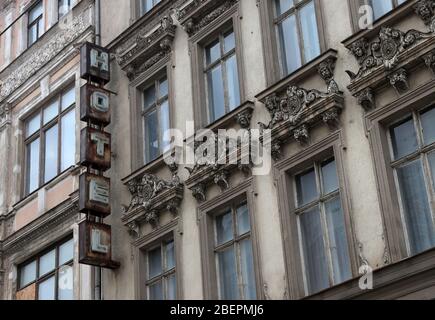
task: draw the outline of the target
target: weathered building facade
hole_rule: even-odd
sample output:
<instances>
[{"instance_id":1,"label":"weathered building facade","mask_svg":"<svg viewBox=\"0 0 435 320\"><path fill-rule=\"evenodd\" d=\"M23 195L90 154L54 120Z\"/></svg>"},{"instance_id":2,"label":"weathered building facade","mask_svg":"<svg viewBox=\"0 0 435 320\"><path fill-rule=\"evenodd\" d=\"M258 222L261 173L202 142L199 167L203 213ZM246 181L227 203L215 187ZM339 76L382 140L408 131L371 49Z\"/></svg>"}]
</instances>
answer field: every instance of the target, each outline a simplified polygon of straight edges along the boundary
<instances>
[{"instance_id":1,"label":"weathered building facade","mask_svg":"<svg viewBox=\"0 0 435 320\"><path fill-rule=\"evenodd\" d=\"M435 238L434 221L435 173L434 88L435 60L435 2L431 0L195 0L45 1L6 1L1 4L0 26L14 25L1 34L0 141L0 297L4 299L40 298L109 299L435 299ZM111 82L105 87L111 91L112 121L108 128L112 135L111 193L112 215L104 221L112 226L112 255L121 265L117 270L101 270L78 264L78 223L83 217L78 212L79 138L81 125L79 119L80 81L78 49L83 42L97 40L111 52ZM166 163L166 155L179 151L168 142L165 133L170 127L181 131L184 144L201 153L202 136L224 129L246 134L267 150L262 164L249 156L241 146L225 149L223 158L235 157L235 163ZM373 290L360 289L361 270L373 275ZM366 28L368 4L375 19L371 28Z\"/></svg>"}]
</instances>

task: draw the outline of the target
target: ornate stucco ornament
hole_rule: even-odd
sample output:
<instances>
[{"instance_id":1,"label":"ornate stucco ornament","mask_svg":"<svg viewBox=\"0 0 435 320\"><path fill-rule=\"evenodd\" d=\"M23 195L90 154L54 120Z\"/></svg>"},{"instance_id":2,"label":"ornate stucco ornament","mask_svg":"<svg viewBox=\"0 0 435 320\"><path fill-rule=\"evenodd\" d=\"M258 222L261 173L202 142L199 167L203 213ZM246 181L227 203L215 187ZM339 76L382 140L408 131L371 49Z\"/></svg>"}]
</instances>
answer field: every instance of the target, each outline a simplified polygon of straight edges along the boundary
<instances>
[{"instance_id":1,"label":"ornate stucco ornament","mask_svg":"<svg viewBox=\"0 0 435 320\"><path fill-rule=\"evenodd\" d=\"M2 101L34 75L57 55L87 30L91 25L91 20L88 6L79 13L68 26L69 27L62 29L59 26L55 27L59 29L54 32L52 37L47 40L40 48L34 51L31 50L24 53L22 56L15 60L20 64L14 71L3 79L0 83L0 102ZM46 33L50 33L51 30Z\"/></svg>"},{"instance_id":2,"label":"ornate stucco ornament","mask_svg":"<svg viewBox=\"0 0 435 320\"><path fill-rule=\"evenodd\" d=\"M383 65L387 71L391 70L399 63L400 55L424 39L435 37L435 0L420 0L414 7L414 11L423 21L428 27L429 31L420 31L412 29L405 32L386 26L382 27L378 35L374 40L370 42L365 38L359 39L350 45L348 48L358 61L360 68L356 74L351 71L347 71L352 81L360 78L371 72L372 69Z\"/></svg>"},{"instance_id":3,"label":"ornate stucco ornament","mask_svg":"<svg viewBox=\"0 0 435 320\"><path fill-rule=\"evenodd\" d=\"M383 65L386 70L391 70L399 63L399 55L423 39L429 38L434 36L434 32L422 32L415 30L410 30L405 33L399 30L388 27L382 27L378 37L369 44L366 39L361 39L352 44L350 50L357 59L360 65L360 68L357 74L356 74L351 71L346 71L352 80L360 78L369 73L373 69Z\"/></svg>"},{"instance_id":4,"label":"ornate stucco ornament","mask_svg":"<svg viewBox=\"0 0 435 320\"><path fill-rule=\"evenodd\" d=\"M224 13L233 7L239 0L226 0L222 1L208 0L193 0L188 4L180 9L176 9L176 14L177 18L183 26L184 30L191 36L192 36L215 20ZM187 1L182 1L181 6L186 2Z\"/></svg>"},{"instance_id":5,"label":"ornate stucco ornament","mask_svg":"<svg viewBox=\"0 0 435 320\"><path fill-rule=\"evenodd\" d=\"M128 182L127 185L132 197L129 207L125 209L126 213L130 212L140 206L147 210L151 207L153 199L158 195L164 191L174 188L180 187L182 184L178 176L174 176L171 181L165 181L152 174L145 174L142 178Z\"/></svg>"},{"instance_id":6,"label":"ornate stucco ornament","mask_svg":"<svg viewBox=\"0 0 435 320\"><path fill-rule=\"evenodd\" d=\"M295 126L300 123L303 114L309 106L318 100L329 96L329 93L324 93L316 89L308 90L294 86L289 86L285 95L280 97L275 93L266 98L265 105L272 118L271 122L267 125L260 123L260 126L264 129L273 129L278 124L287 120L291 126Z\"/></svg>"},{"instance_id":7,"label":"ornate stucco ornament","mask_svg":"<svg viewBox=\"0 0 435 320\"><path fill-rule=\"evenodd\" d=\"M169 54L172 49L172 42L175 36L176 25L174 23L169 13L162 16L156 23L158 27L153 31L154 24L150 23L147 24L130 35L127 35L125 40L121 42L115 51L115 57L117 62L126 73L130 80L132 80L137 76L147 70Z\"/></svg>"}]
</instances>

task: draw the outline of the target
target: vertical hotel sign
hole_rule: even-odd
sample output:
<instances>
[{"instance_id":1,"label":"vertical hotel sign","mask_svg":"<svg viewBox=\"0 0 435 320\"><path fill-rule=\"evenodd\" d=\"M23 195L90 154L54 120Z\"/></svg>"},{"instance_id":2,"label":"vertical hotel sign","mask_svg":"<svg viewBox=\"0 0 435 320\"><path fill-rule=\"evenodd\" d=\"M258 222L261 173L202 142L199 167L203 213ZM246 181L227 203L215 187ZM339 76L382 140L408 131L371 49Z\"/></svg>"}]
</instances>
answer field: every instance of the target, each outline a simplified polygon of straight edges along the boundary
<instances>
[{"instance_id":1,"label":"vertical hotel sign","mask_svg":"<svg viewBox=\"0 0 435 320\"><path fill-rule=\"evenodd\" d=\"M81 78L88 82L81 88L80 111L81 121L86 122L87 126L81 131L80 142L80 164L87 169L80 177L79 187L79 206L80 212L86 214L86 219L79 226L79 257L80 263L95 266L114 269L120 264L112 260L111 235L111 227L101 222L111 214L110 197L110 179L104 176L104 172L111 168L111 135L104 130L111 123L111 113L110 92L103 88L110 80L110 54L106 49L91 43L85 43L81 49Z\"/></svg>"}]
</instances>

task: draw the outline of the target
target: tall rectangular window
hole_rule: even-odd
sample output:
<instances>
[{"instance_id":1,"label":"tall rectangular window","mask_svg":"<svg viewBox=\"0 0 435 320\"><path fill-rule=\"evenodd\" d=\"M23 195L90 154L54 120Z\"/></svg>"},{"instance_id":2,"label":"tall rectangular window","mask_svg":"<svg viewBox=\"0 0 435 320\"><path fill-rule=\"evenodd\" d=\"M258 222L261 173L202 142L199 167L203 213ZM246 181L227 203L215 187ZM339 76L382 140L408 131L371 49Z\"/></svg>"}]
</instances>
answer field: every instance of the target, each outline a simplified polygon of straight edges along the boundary
<instances>
[{"instance_id":1,"label":"tall rectangular window","mask_svg":"<svg viewBox=\"0 0 435 320\"><path fill-rule=\"evenodd\" d=\"M205 47L204 54L205 67L204 71L206 84L208 108L208 120L210 124L220 118L240 105L241 101L238 68L236 53L236 44L234 31L232 29L220 34L215 40Z\"/></svg>"},{"instance_id":2,"label":"tall rectangular window","mask_svg":"<svg viewBox=\"0 0 435 320\"><path fill-rule=\"evenodd\" d=\"M74 246L73 239L70 239L35 257L24 264L18 267L18 271L19 281L18 285L19 291L25 290L33 285L32 289L35 291L29 294L37 300L71 300L74 298L73 293L73 268Z\"/></svg>"},{"instance_id":3,"label":"tall rectangular window","mask_svg":"<svg viewBox=\"0 0 435 320\"><path fill-rule=\"evenodd\" d=\"M28 46L30 46L34 43L41 37L44 32L43 5L43 1L39 1L33 8L29 10L28 15Z\"/></svg>"},{"instance_id":4,"label":"tall rectangular window","mask_svg":"<svg viewBox=\"0 0 435 320\"><path fill-rule=\"evenodd\" d=\"M391 165L394 171L401 205L403 224L404 222L409 254L414 255L435 247L435 235L433 211L431 200L435 195L435 130L434 126L435 116L435 108L432 107L420 112L415 112L407 118L397 123L390 127L390 137L392 153L392 160Z\"/></svg>"},{"instance_id":5,"label":"tall rectangular window","mask_svg":"<svg viewBox=\"0 0 435 320\"><path fill-rule=\"evenodd\" d=\"M26 121L25 126L26 173L25 184L25 190L26 194L30 194L38 188L75 164L75 88L72 87L61 94Z\"/></svg>"},{"instance_id":6,"label":"tall rectangular window","mask_svg":"<svg viewBox=\"0 0 435 320\"><path fill-rule=\"evenodd\" d=\"M157 158L162 154L168 150L170 144L169 137L165 137L165 132L170 129L169 92L168 79L164 77L153 82L150 86L145 89L143 94L144 100L143 108L142 112L144 125L145 153L145 163L149 163Z\"/></svg>"},{"instance_id":7,"label":"tall rectangular window","mask_svg":"<svg viewBox=\"0 0 435 320\"><path fill-rule=\"evenodd\" d=\"M276 26L278 39L278 43L280 55L280 62L283 75L285 76L291 73L306 63L320 55L321 51L318 28L316 8L316 2L313 0L275 0L275 17L274 22Z\"/></svg>"},{"instance_id":8,"label":"tall rectangular window","mask_svg":"<svg viewBox=\"0 0 435 320\"><path fill-rule=\"evenodd\" d=\"M371 5L373 10L374 20L376 20L380 18L389 12L394 8L407 1L408 0L369 0L369 4Z\"/></svg>"},{"instance_id":9,"label":"tall rectangular window","mask_svg":"<svg viewBox=\"0 0 435 320\"><path fill-rule=\"evenodd\" d=\"M155 6L162 1L160 0L140 0L140 9L141 15L143 15L149 11Z\"/></svg>"},{"instance_id":10,"label":"tall rectangular window","mask_svg":"<svg viewBox=\"0 0 435 320\"><path fill-rule=\"evenodd\" d=\"M146 255L147 257L147 271L148 269L146 284L149 300L175 300L177 297L176 264L175 251L175 244L173 240L165 241L152 249L147 251Z\"/></svg>"},{"instance_id":11,"label":"tall rectangular window","mask_svg":"<svg viewBox=\"0 0 435 320\"><path fill-rule=\"evenodd\" d=\"M340 192L335 160L333 158L322 162L316 162L313 167L295 177L296 193L296 213L298 217L298 224L300 244L302 255L305 285L308 294L314 294L333 285L339 284L351 278L351 269L348 243L343 211L341 205Z\"/></svg>"},{"instance_id":12,"label":"tall rectangular window","mask_svg":"<svg viewBox=\"0 0 435 320\"><path fill-rule=\"evenodd\" d=\"M72 4L73 0L58 0L58 17L59 19L66 15L72 8Z\"/></svg>"},{"instance_id":13,"label":"tall rectangular window","mask_svg":"<svg viewBox=\"0 0 435 320\"><path fill-rule=\"evenodd\" d=\"M227 300L236 300L240 299L253 300L257 298L255 277L253 253L251 238L251 229L249 213L247 203L242 203L236 206L233 206L225 212L215 217L215 247L214 249L217 267L219 294L220 299Z\"/></svg>"}]
</instances>

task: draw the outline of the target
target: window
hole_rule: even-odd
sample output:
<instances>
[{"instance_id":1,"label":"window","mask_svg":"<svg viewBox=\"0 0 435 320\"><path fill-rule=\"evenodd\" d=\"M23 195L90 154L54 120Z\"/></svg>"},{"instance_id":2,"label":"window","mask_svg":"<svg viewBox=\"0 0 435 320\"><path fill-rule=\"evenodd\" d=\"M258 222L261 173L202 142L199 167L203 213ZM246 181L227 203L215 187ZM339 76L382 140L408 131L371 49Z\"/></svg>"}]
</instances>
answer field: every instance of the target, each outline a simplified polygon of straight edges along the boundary
<instances>
[{"instance_id":1,"label":"window","mask_svg":"<svg viewBox=\"0 0 435 320\"><path fill-rule=\"evenodd\" d=\"M58 0L58 15L59 19L66 15L72 8L72 4L73 0Z\"/></svg>"},{"instance_id":2,"label":"window","mask_svg":"<svg viewBox=\"0 0 435 320\"><path fill-rule=\"evenodd\" d=\"M165 132L170 129L169 93L169 87L167 78L165 77L157 80L151 85L145 89L143 94L144 100L142 113L144 121L145 156L145 163L149 163L159 157L163 153L167 151L170 143L169 139L164 136Z\"/></svg>"},{"instance_id":3,"label":"window","mask_svg":"<svg viewBox=\"0 0 435 320\"><path fill-rule=\"evenodd\" d=\"M205 75L208 101L208 120L210 124L220 118L240 105L240 92L238 68L236 53L236 42L233 30L229 31L221 34L211 43L205 47L204 54L205 67L204 71Z\"/></svg>"},{"instance_id":4,"label":"window","mask_svg":"<svg viewBox=\"0 0 435 320\"><path fill-rule=\"evenodd\" d=\"M277 32L281 69L283 76L288 75L306 63L320 55L321 51L318 28L316 8L316 0L275 0L275 17L274 22Z\"/></svg>"},{"instance_id":5,"label":"window","mask_svg":"<svg viewBox=\"0 0 435 320\"><path fill-rule=\"evenodd\" d=\"M26 195L31 193L55 177L75 164L75 88L74 86L57 97L41 110L26 121L25 126L26 174L25 183L25 191Z\"/></svg>"},{"instance_id":6,"label":"window","mask_svg":"<svg viewBox=\"0 0 435 320\"><path fill-rule=\"evenodd\" d=\"M397 123L390 127L390 140L392 159L391 165L394 171L399 197L401 204L402 218L406 235L408 253L412 255L418 254L435 246L435 235L433 214L434 210L432 200L435 195L435 129L433 125L435 118L435 108L431 108L420 112L415 112L407 118Z\"/></svg>"},{"instance_id":7,"label":"window","mask_svg":"<svg viewBox=\"0 0 435 320\"><path fill-rule=\"evenodd\" d=\"M252 245L251 240L251 229L249 213L247 203L243 203L232 207L222 214L215 216L215 246L214 251L216 260L217 268L219 295L220 299L227 300L235 300L242 299L253 300L257 298Z\"/></svg>"},{"instance_id":8,"label":"window","mask_svg":"<svg viewBox=\"0 0 435 320\"><path fill-rule=\"evenodd\" d=\"M60 244L18 267L19 282L18 286L19 290L23 290L35 284L35 292L33 293L36 300L71 300L74 298L73 293L73 267L74 245L73 238Z\"/></svg>"},{"instance_id":9,"label":"window","mask_svg":"<svg viewBox=\"0 0 435 320\"><path fill-rule=\"evenodd\" d=\"M336 167L336 163L334 159L316 163L313 167L295 177L296 203L296 208L295 212L297 216L302 263L304 272L304 281L307 294L313 294L350 279L352 274L344 216L341 204L339 185Z\"/></svg>"},{"instance_id":10,"label":"window","mask_svg":"<svg viewBox=\"0 0 435 320\"><path fill-rule=\"evenodd\" d=\"M143 15L149 11L155 6L162 1L160 0L140 0L140 9L141 15Z\"/></svg>"},{"instance_id":11,"label":"window","mask_svg":"<svg viewBox=\"0 0 435 320\"><path fill-rule=\"evenodd\" d=\"M31 9L30 10L28 14L28 46L30 46L38 40L42 35L44 31L43 8L43 3L44 2L40 1Z\"/></svg>"},{"instance_id":12,"label":"window","mask_svg":"<svg viewBox=\"0 0 435 320\"><path fill-rule=\"evenodd\" d=\"M159 246L151 250L147 251L147 279L146 284L149 300L175 300L177 297L176 265L175 250L175 244L173 240L160 243Z\"/></svg>"},{"instance_id":13,"label":"window","mask_svg":"<svg viewBox=\"0 0 435 320\"><path fill-rule=\"evenodd\" d=\"M394 8L407 1L408 0L369 0L369 4L371 5L373 10L374 20L378 19L389 12Z\"/></svg>"}]
</instances>

